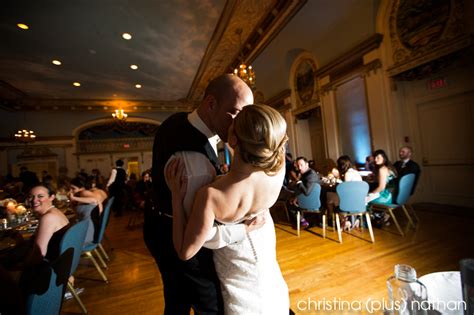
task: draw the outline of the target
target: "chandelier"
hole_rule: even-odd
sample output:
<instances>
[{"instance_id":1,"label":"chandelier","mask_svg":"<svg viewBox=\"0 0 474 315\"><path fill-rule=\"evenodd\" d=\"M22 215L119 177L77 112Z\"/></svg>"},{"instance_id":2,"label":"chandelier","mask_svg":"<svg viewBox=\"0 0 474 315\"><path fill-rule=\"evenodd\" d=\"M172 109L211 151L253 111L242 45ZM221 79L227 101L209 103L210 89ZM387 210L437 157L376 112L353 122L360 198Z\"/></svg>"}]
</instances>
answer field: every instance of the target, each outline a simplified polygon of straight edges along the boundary
<instances>
[{"instance_id":1,"label":"chandelier","mask_svg":"<svg viewBox=\"0 0 474 315\"><path fill-rule=\"evenodd\" d=\"M22 129L24 130L18 130L16 134L15 132L15 140L22 143L28 143L33 142L36 140L36 136L32 130L28 130Z\"/></svg>"},{"instance_id":2,"label":"chandelier","mask_svg":"<svg viewBox=\"0 0 474 315\"><path fill-rule=\"evenodd\" d=\"M245 63L244 60L242 48L242 37L241 39L242 29L240 28L236 30L236 34L239 35L240 51L239 55L240 57L241 62L238 67L234 69L233 74L237 76L243 80L251 89L255 86L255 73L252 66Z\"/></svg>"},{"instance_id":3,"label":"chandelier","mask_svg":"<svg viewBox=\"0 0 474 315\"><path fill-rule=\"evenodd\" d=\"M116 109L114 114L113 112L112 114L113 118L118 121L125 121L128 116L124 111L123 109Z\"/></svg>"}]
</instances>

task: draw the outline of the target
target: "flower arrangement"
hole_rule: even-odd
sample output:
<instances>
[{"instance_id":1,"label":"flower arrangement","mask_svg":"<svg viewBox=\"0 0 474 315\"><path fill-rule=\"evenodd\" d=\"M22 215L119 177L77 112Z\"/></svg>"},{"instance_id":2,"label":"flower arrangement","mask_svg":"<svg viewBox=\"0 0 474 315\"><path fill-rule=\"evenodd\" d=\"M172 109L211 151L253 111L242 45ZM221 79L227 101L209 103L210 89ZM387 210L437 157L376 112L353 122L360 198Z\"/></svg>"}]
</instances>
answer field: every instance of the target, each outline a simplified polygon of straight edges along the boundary
<instances>
[{"instance_id":1,"label":"flower arrangement","mask_svg":"<svg viewBox=\"0 0 474 315\"><path fill-rule=\"evenodd\" d=\"M23 216L27 211L26 207L22 204L18 204L15 199L9 198L0 201L0 206L4 207L6 210L7 214L12 215L19 216Z\"/></svg>"}]
</instances>

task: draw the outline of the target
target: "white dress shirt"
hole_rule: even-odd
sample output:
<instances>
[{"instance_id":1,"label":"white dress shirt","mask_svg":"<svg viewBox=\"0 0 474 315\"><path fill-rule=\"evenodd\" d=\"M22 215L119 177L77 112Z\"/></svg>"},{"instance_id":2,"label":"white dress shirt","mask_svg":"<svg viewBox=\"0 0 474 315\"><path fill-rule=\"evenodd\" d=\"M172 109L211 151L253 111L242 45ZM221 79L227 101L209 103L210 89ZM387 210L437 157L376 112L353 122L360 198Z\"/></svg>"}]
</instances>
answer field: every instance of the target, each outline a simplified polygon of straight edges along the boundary
<instances>
[{"instance_id":1,"label":"white dress shirt","mask_svg":"<svg viewBox=\"0 0 474 315\"><path fill-rule=\"evenodd\" d=\"M195 110L189 114L188 115L188 120L192 126L193 126L197 129L203 134L207 137L209 142L217 155L217 145L220 140L219 136L211 131L198 115L197 110Z\"/></svg>"},{"instance_id":2,"label":"white dress shirt","mask_svg":"<svg viewBox=\"0 0 474 315\"><path fill-rule=\"evenodd\" d=\"M185 165L187 181L187 191L183 203L183 207L185 211L185 219L189 217L196 192L199 188L212 182L216 175L215 170L206 156L197 152L185 151L183 152L178 152L170 158L168 162L178 154L182 157ZM209 234L206 243L202 246L211 249L216 249L224 247L231 244L238 243L246 238L246 230L244 224L226 225L215 224ZM195 110L188 115L188 121L197 129L206 136L213 147L217 156L217 143L220 139L218 135L214 135L204 123Z\"/></svg>"}]
</instances>

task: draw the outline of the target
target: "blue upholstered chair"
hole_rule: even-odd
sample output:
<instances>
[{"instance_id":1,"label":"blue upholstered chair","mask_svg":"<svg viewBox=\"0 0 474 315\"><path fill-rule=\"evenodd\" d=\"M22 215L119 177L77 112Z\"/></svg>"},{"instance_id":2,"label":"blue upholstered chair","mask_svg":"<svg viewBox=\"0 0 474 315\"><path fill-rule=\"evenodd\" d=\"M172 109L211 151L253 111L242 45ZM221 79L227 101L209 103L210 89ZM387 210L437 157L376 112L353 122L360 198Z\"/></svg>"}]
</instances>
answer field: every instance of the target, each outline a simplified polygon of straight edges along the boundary
<instances>
[{"instance_id":1,"label":"blue upholstered chair","mask_svg":"<svg viewBox=\"0 0 474 315\"><path fill-rule=\"evenodd\" d=\"M64 235L61 241L60 246L60 252L62 253L71 248L74 250L72 262L70 272L68 276L73 275L77 268L81 255L83 246L87 231L88 226L88 222L85 220L83 220L78 222L69 228ZM73 296L79 305L82 310L84 314L87 314L87 310L82 302L80 298L76 293L75 289L72 283L68 280L67 286Z\"/></svg>"},{"instance_id":2,"label":"blue upholstered chair","mask_svg":"<svg viewBox=\"0 0 474 315\"><path fill-rule=\"evenodd\" d=\"M398 185L398 193L396 198L396 202L392 204L384 204L372 203L370 206L372 210L388 212L390 216L393 220L400 234L404 237L404 233L401 228L399 223L394 214L393 210L394 210L400 207L404 212L408 220L408 224L413 226L415 229L415 225L412 219L407 210L407 203L411 195L411 193L415 180L415 174L407 174L400 178Z\"/></svg>"},{"instance_id":3,"label":"blue upholstered chair","mask_svg":"<svg viewBox=\"0 0 474 315\"><path fill-rule=\"evenodd\" d=\"M326 236L326 215L324 211L322 211L321 206L320 196L321 192L321 186L316 183L308 196L301 194L297 196L298 205L297 214L297 230L298 238L300 235L300 226L301 212L306 213L311 213L322 214L323 232L323 238L327 237Z\"/></svg>"},{"instance_id":4,"label":"blue upholstered chair","mask_svg":"<svg viewBox=\"0 0 474 315\"><path fill-rule=\"evenodd\" d=\"M347 216L358 215L361 217L361 223L363 220L364 213L366 218L372 243L374 243L374 237L369 214L366 208L366 204L365 200L369 190L369 186L368 183L361 181L352 181L348 182L344 182L335 187L340 200L338 209L336 211L336 222L339 242L342 243L342 235L339 215Z\"/></svg>"},{"instance_id":5,"label":"blue upholstered chair","mask_svg":"<svg viewBox=\"0 0 474 315\"><path fill-rule=\"evenodd\" d=\"M73 257L74 250L71 248L63 252L54 262L43 261L41 271L41 277L38 278L37 282L45 282L43 283L35 283L38 287L45 288L45 291L31 293L26 296L26 314L29 315L44 314L53 315L60 314L64 294L69 275Z\"/></svg>"},{"instance_id":6,"label":"blue upholstered chair","mask_svg":"<svg viewBox=\"0 0 474 315\"><path fill-rule=\"evenodd\" d=\"M92 254L95 253L104 267L104 268L108 268L105 263L97 249L97 248L101 248L103 250L101 243L104 236L105 230L109 219L111 207L114 199L114 196L107 201L106 205L102 214L102 220L97 239L90 243L84 245L83 249L83 253L85 257L91 259L93 263L103 280L108 284L108 280L101 268ZM108 258L104 251L106 258Z\"/></svg>"}]
</instances>

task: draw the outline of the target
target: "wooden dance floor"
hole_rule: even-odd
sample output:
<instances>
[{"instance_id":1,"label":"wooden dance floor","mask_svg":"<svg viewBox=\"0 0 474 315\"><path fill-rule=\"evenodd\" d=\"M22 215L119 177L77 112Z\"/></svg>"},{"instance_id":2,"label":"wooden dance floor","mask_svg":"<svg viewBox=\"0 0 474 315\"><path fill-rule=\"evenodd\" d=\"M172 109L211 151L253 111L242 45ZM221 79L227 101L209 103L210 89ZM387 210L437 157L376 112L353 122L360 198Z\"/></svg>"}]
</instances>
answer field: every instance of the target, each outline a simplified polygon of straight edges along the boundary
<instances>
[{"instance_id":1,"label":"wooden dance floor","mask_svg":"<svg viewBox=\"0 0 474 315\"><path fill-rule=\"evenodd\" d=\"M330 229L327 234L327 238L323 240L321 227L314 227L301 233L300 239L296 235L296 231L286 224L276 224L277 246L278 260L289 289L291 307L296 314L324 314L323 309L316 310L316 303L353 302L364 303L369 299L379 301L387 300L386 279L393 274L393 265L400 263L409 264L415 268L419 276L438 271L459 270L458 263L461 258L474 257L474 209L465 209L426 204L419 204L415 208L421 222L416 230L408 230L405 237L398 236L393 225L383 229L374 229L375 244L370 243L370 238L367 230L343 233L343 244L337 243L337 234ZM111 257L108 268L105 272L109 279L109 284L102 282L99 275L89 260L82 260L76 273L76 287L85 288L84 292L80 295L90 314L162 314L164 306L162 285L159 271L144 245L140 223L131 229L127 228L130 213L126 213L122 218L111 217L103 244ZM81 314L79 306L72 299L64 302L62 314ZM402 226L406 225L405 221L401 220Z\"/></svg>"}]
</instances>

